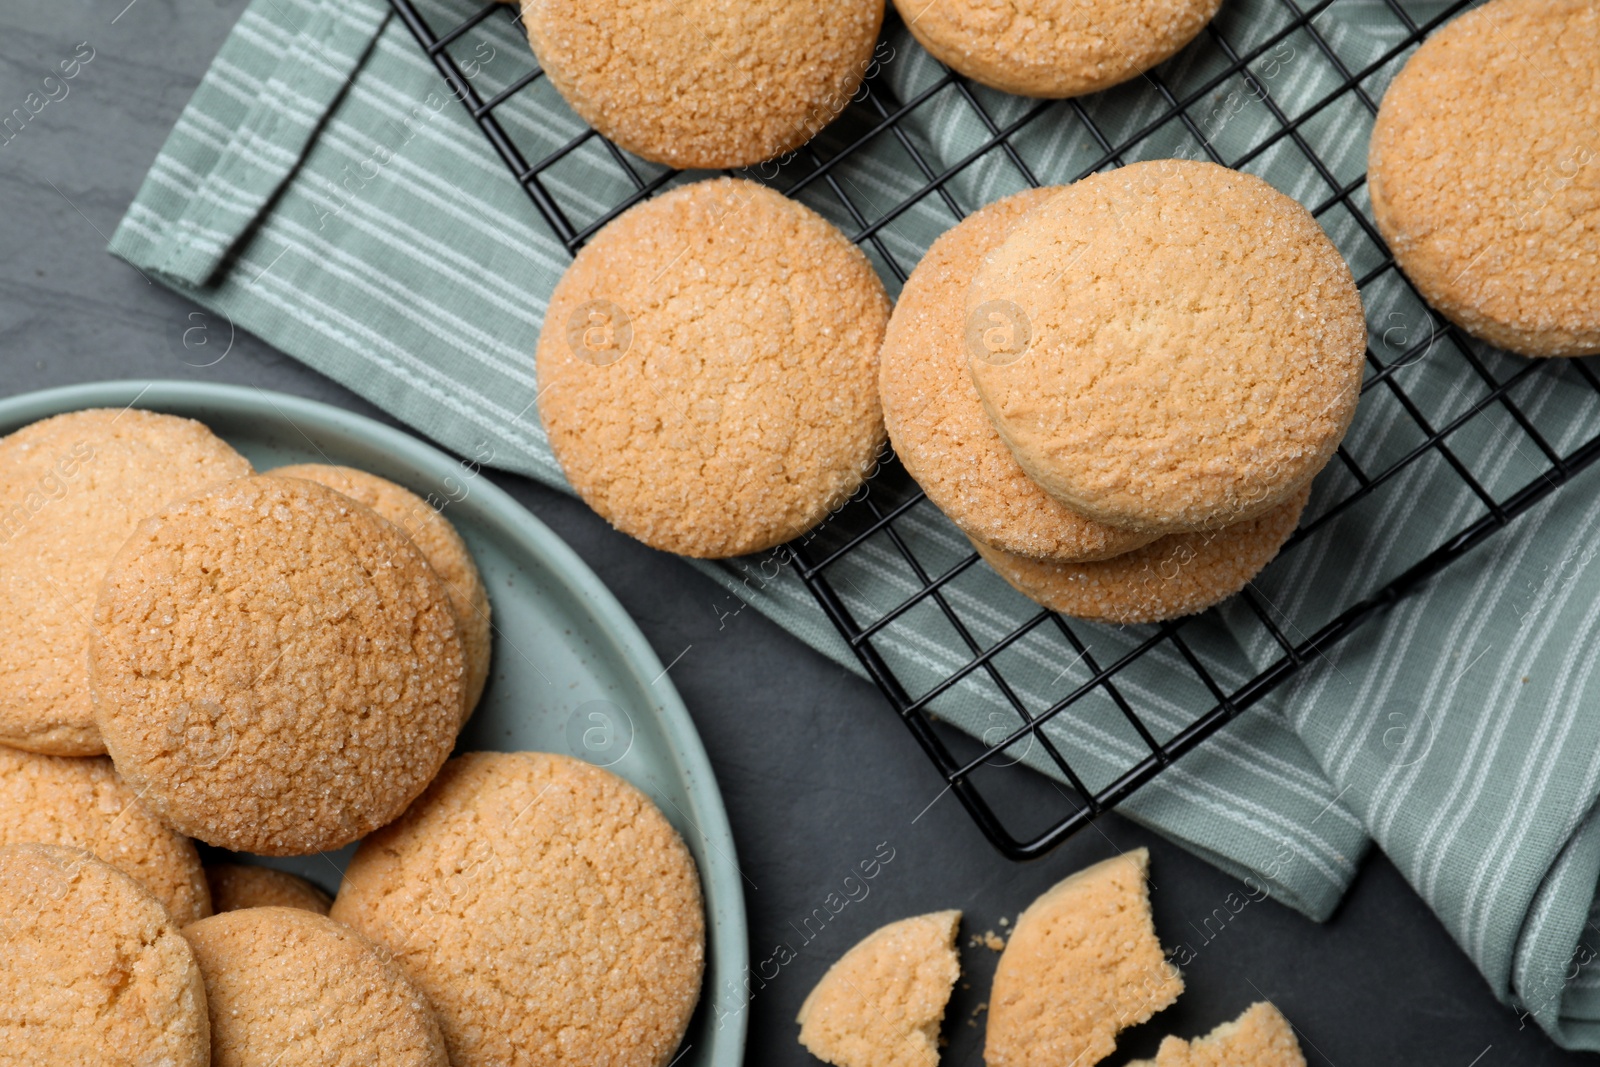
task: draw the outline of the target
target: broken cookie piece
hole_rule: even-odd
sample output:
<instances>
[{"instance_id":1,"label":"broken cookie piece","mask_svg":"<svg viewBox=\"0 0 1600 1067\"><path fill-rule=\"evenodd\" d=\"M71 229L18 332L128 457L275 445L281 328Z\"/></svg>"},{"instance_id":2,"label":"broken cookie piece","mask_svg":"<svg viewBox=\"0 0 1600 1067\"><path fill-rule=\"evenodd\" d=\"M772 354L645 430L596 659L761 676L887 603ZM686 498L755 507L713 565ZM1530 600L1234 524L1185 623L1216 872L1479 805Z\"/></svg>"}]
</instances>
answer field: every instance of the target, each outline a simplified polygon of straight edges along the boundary
<instances>
[{"instance_id":1,"label":"broken cookie piece","mask_svg":"<svg viewBox=\"0 0 1600 1067\"><path fill-rule=\"evenodd\" d=\"M1154 1059L1131 1062L1127 1067L1307 1067L1291 1024L1270 1002L1258 1002L1245 1011L1238 1019L1221 1024L1206 1036L1189 1041L1173 1036L1164 1039Z\"/></svg>"},{"instance_id":2,"label":"broken cookie piece","mask_svg":"<svg viewBox=\"0 0 1600 1067\"><path fill-rule=\"evenodd\" d=\"M813 1055L838 1067L937 1067L940 1023L960 969L955 940L961 912L951 910L903 919L878 929L852 948L830 968L804 1002L796 1019L801 1027L799 1040Z\"/></svg>"},{"instance_id":3,"label":"broken cookie piece","mask_svg":"<svg viewBox=\"0 0 1600 1067\"><path fill-rule=\"evenodd\" d=\"M1105 861L1070 876L1043 894L1020 916L996 970L984 1058L989 1067L1088 1067L1113 1052L1118 1031L1144 1022L1175 1001L1184 988L1178 969L1167 961L1156 935L1147 893L1148 851L1142 848Z\"/></svg>"}]
</instances>

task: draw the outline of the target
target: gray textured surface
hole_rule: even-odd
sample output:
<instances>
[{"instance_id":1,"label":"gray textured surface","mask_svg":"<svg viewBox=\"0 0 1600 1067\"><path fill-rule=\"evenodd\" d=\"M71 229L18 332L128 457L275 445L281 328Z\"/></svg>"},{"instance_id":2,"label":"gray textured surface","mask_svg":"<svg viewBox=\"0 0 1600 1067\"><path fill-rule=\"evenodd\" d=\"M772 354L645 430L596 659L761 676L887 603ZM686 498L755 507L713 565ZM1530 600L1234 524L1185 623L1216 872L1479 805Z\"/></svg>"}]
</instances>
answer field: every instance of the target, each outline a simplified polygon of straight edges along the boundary
<instances>
[{"instance_id":1,"label":"gray textured surface","mask_svg":"<svg viewBox=\"0 0 1600 1067\"><path fill-rule=\"evenodd\" d=\"M1271 901L1250 904L1223 923L1204 921L1242 887L1180 851L1113 817L1034 866L1016 866L997 858L950 797L934 801L939 781L873 689L814 654L751 611L720 621L721 592L686 566L610 531L579 503L514 477L494 478L574 546L633 614L671 672L700 727L730 810L750 909L753 966L787 944L795 957L754 991L750 1063L814 1064L794 1042L793 1015L811 984L833 959L877 924L918 912L956 906L968 912L963 937L999 927L1055 879L1118 848L1151 845L1158 928L1169 945L1184 940L1194 951L1184 1000L1124 1042L1126 1052L1150 1054L1163 1032L1199 1033L1263 996L1274 1000L1301 1029L1310 1064L1578 1064L1493 1001L1480 977L1386 860L1373 858L1333 922L1318 928ZM195 369L178 358L193 307L103 253L104 242L241 6L238 0L12 0L0 8L0 116L18 107L85 40L96 50L64 98L48 103L0 153L0 395L104 378L162 377L247 383L377 413L339 387L244 334L216 366ZM980 1064L982 1015L966 1025L986 993L995 958L987 949L964 947L965 983L952 1004L947 1065ZM857 863L872 856L882 842L895 851L865 898L801 932Z\"/></svg>"}]
</instances>

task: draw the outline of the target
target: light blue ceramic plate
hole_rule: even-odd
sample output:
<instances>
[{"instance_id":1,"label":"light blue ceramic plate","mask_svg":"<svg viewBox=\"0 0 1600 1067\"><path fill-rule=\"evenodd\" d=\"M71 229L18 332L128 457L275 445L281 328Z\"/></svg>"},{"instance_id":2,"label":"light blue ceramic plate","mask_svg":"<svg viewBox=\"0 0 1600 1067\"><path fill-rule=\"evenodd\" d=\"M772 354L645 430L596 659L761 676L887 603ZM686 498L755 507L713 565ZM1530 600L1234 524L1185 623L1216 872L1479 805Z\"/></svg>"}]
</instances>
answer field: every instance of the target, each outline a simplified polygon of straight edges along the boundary
<instances>
[{"instance_id":1,"label":"light blue ceramic plate","mask_svg":"<svg viewBox=\"0 0 1600 1067\"><path fill-rule=\"evenodd\" d=\"M457 750L560 751L609 767L648 793L686 840L700 868L708 918L707 968L700 1010L687 1036L677 1067L734 1067L742 1061L745 1027L742 975L747 959L747 933L739 872L725 810L699 736L661 663L615 598L562 540L481 474L470 459L458 461L408 434L338 408L254 388L158 381L98 383L37 392L0 401L0 434L49 416L82 408L136 406L202 420L261 470L298 462L330 462L372 471L429 498L464 536L482 572L491 600L495 630L491 679ZM264 860L334 889L352 848L320 856Z\"/></svg>"}]
</instances>

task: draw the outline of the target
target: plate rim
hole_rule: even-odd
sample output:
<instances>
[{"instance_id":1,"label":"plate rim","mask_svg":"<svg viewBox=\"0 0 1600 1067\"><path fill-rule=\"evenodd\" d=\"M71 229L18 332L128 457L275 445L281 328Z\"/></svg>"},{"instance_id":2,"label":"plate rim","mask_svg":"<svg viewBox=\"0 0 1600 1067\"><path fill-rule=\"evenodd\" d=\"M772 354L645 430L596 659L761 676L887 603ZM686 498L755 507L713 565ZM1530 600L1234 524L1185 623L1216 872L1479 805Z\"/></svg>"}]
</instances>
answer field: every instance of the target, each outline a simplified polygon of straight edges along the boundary
<instances>
[{"instance_id":1,"label":"plate rim","mask_svg":"<svg viewBox=\"0 0 1600 1067\"><path fill-rule=\"evenodd\" d=\"M705 840L708 870L700 871L709 925L718 927L719 936L713 957L718 981L707 974L696 1013L705 1015L701 1031L709 1035L709 1063L716 1067L734 1067L742 1063L749 1025L744 1007L729 994L748 965L748 924L735 846L721 790L700 736L677 689L638 626L605 584L561 537L491 479L473 488L482 494L491 510L506 517L513 531L550 564L551 575L594 614L596 622L634 674L641 689L655 694L667 741L686 772L705 783L705 797L695 803L697 818L690 821ZM419 434L330 403L249 385L164 379L120 379L58 386L0 398L0 437L46 417L94 407L141 407L205 421L198 411L207 407L283 419L298 430L294 415L325 428L363 438L422 470L444 476L459 469L459 460Z\"/></svg>"}]
</instances>

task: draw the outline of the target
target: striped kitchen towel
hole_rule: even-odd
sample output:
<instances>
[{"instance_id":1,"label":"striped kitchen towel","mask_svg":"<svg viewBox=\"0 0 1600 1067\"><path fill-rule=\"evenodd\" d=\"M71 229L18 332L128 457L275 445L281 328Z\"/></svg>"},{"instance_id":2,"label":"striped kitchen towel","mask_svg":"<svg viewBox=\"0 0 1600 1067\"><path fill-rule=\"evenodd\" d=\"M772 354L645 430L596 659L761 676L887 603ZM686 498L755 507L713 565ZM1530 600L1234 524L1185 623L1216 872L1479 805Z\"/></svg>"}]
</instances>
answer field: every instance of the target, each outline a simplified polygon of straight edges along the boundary
<instances>
[{"instance_id":1,"label":"striped kitchen towel","mask_svg":"<svg viewBox=\"0 0 1600 1067\"><path fill-rule=\"evenodd\" d=\"M113 238L111 251L362 395L444 446L565 489L537 418L532 354L547 298L568 259L413 40L380 0L254 0L205 76ZM1596 520L1580 489L1566 492L1310 671L1295 689L1249 711L1128 800L1123 811L1317 919L1331 914L1373 834L1399 862L1506 1000L1520 1004L1563 1041L1600 1048L1582 972L1569 976L1600 870L1600 834L1585 821L1595 795L1587 663L1564 663L1593 629L1584 549ZM1447 481L1434 493L1420 467L1417 484L1339 519L1337 545L1309 544L1269 572L1260 589L1266 601L1311 615L1333 612L1403 557L1363 554L1378 545L1427 546L1471 507ZM726 618L749 603L840 664L858 665L791 571L744 560L700 565L729 592L705 609ZM1051 724L1050 735L1092 785L1126 768L1141 746L1109 703L1079 702ZM545 175L576 221L599 217L633 189L594 141ZM880 639L902 678L937 680L971 659L964 643L911 612ZM953 93L931 100L907 136L936 169L967 158L989 135L983 122ZM1324 96L1339 72L1304 34L1281 42L1255 76L1292 109ZM453 48L486 97L528 70L527 46L508 19L488 19ZM1244 620L1223 613L1185 631L1230 686L1242 683L1276 655ZM541 80L496 111L534 158L567 142L584 127ZM895 205L924 184L901 144L856 153L834 176L868 204ZM1043 701L1086 676L1040 631L1010 647L1007 672L1026 701ZM1340 3L1323 30L1332 50L1357 66L1399 39L1384 3ZM1034 609L981 567L946 590L989 641L1013 628ZM1082 129L1057 120L1026 127L1015 148L1043 181L1065 181L1094 149ZM1185 665L1153 659L1125 681L1160 729L1181 727L1205 696L1184 689ZM834 582L863 614L913 592L882 548L870 544L841 564ZM910 264L954 218L938 197L925 197L878 231L883 250ZM1263 127L1259 100L1232 100L1222 87L1199 132L1227 157L1247 151ZM941 717L980 737L1011 713L977 674L933 705ZM891 32L880 53L887 88L910 100L943 75L903 32ZM1369 115L1306 122L1342 181L1359 176ZM966 211L1021 187L1028 179L992 152L946 186ZM1287 10L1281 0L1227 0L1219 26L1242 47L1268 38ZM926 506L898 524L919 556L954 559L967 550L958 532ZM1406 384L1444 411L1473 401L1454 364L1421 360ZM1287 139L1253 167L1291 195L1316 199L1315 171ZM1130 88L1087 101L1102 129L1137 129L1156 94ZM1409 444L1393 410L1364 403L1358 432L1390 450ZM1508 445L1479 440L1470 452L1509 485L1530 462ZM1145 138L1142 155L1199 155L1201 142L1181 123ZM1139 631L1086 628L1101 663L1140 639ZM424 15L444 27L472 11L470 0L423 0ZM1587 401L1556 383L1533 402L1588 417ZM1352 219L1323 219L1360 272L1360 234ZM860 225L819 188L802 198L849 230ZM1164 78L1198 77L1206 60L1192 49L1163 67ZM978 91L1002 124L1032 104ZM1375 321L1404 306L1399 291L1367 291ZM1312 512L1340 490L1319 484Z\"/></svg>"}]
</instances>

